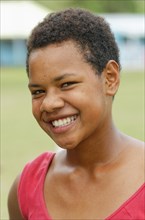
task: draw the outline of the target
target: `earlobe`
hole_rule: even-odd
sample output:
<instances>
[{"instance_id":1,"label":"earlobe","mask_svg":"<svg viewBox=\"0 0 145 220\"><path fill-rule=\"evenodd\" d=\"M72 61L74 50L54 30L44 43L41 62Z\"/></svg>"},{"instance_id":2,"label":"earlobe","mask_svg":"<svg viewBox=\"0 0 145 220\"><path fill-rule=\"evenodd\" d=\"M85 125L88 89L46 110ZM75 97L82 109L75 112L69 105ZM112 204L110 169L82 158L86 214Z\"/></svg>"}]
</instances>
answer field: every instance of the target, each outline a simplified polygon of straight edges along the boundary
<instances>
[{"instance_id":1,"label":"earlobe","mask_svg":"<svg viewBox=\"0 0 145 220\"><path fill-rule=\"evenodd\" d=\"M117 91L119 86L120 80L119 66L114 60L110 60L107 64L103 72L104 72L105 77L105 81L106 95L113 96L115 95Z\"/></svg>"}]
</instances>

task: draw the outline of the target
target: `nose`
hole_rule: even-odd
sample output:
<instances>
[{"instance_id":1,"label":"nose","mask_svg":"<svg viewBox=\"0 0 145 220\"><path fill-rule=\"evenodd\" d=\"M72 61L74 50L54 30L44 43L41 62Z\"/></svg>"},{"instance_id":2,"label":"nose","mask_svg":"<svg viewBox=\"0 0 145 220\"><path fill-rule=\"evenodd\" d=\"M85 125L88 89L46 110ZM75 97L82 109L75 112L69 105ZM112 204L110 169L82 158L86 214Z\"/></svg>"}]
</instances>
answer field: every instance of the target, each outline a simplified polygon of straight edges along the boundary
<instances>
[{"instance_id":1,"label":"nose","mask_svg":"<svg viewBox=\"0 0 145 220\"><path fill-rule=\"evenodd\" d=\"M60 94L56 94L53 92L52 94L52 92L48 94L47 93L43 100L40 107L40 111L43 112L43 111L50 112L50 113L55 111L56 110L61 108L64 107L64 100L62 99L63 98L58 95Z\"/></svg>"}]
</instances>

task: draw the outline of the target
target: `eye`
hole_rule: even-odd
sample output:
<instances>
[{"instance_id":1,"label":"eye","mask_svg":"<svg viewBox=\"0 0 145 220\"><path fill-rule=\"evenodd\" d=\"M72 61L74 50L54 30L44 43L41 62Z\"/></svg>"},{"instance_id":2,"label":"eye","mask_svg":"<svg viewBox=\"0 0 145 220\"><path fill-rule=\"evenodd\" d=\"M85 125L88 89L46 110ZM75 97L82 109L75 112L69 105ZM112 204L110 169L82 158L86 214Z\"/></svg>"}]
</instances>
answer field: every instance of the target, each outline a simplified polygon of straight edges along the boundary
<instances>
[{"instance_id":1,"label":"eye","mask_svg":"<svg viewBox=\"0 0 145 220\"><path fill-rule=\"evenodd\" d=\"M69 87L77 83L78 82L71 81L73 82L66 82L61 85L61 89L62 87L64 89Z\"/></svg>"},{"instance_id":2,"label":"eye","mask_svg":"<svg viewBox=\"0 0 145 220\"><path fill-rule=\"evenodd\" d=\"M31 91L31 94L34 96L38 96L46 92L43 90L33 90L35 91Z\"/></svg>"}]
</instances>

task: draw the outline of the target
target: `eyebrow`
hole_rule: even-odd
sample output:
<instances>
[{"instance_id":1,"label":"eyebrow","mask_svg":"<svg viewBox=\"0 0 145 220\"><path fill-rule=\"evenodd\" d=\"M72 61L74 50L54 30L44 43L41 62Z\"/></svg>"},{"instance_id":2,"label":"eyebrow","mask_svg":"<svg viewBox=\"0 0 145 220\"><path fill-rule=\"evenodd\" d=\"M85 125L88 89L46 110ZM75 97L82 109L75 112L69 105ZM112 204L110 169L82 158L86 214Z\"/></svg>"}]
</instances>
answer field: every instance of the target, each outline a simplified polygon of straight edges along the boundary
<instances>
[{"instance_id":1,"label":"eyebrow","mask_svg":"<svg viewBox=\"0 0 145 220\"><path fill-rule=\"evenodd\" d=\"M57 82L62 80L68 77L75 76L77 75L74 73L66 73L62 75L54 78L53 81Z\"/></svg>"},{"instance_id":2,"label":"eyebrow","mask_svg":"<svg viewBox=\"0 0 145 220\"><path fill-rule=\"evenodd\" d=\"M77 75L74 73L65 73L65 74L58 76L53 79L52 80L52 81L57 82L62 80L68 77L75 76ZM29 89L31 87L37 88L42 86L38 84L29 83L28 85Z\"/></svg>"},{"instance_id":3,"label":"eyebrow","mask_svg":"<svg viewBox=\"0 0 145 220\"><path fill-rule=\"evenodd\" d=\"M41 86L37 84L33 84L29 83L28 86L28 88L32 87L37 88Z\"/></svg>"}]
</instances>

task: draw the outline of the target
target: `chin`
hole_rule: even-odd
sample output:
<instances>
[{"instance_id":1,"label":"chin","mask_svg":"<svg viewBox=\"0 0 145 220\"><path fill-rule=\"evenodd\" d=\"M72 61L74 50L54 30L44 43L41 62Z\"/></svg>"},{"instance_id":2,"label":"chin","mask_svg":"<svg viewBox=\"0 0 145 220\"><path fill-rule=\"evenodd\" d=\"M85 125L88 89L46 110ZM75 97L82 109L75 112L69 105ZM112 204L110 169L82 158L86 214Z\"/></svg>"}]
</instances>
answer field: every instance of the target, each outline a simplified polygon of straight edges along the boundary
<instances>
[{"instance_id":1,"label":"chin","mask_svg":"<svg viewBox=\"0 0 145 220\"><path fill-rule=\"evenodd\" d=\"M61 148L66 150L70 150L76 148L77 144L75 144L75 143L71 141L72 142L68 142L56 141L54 140L57 145Z\"/></svg>"}]
</instances>

